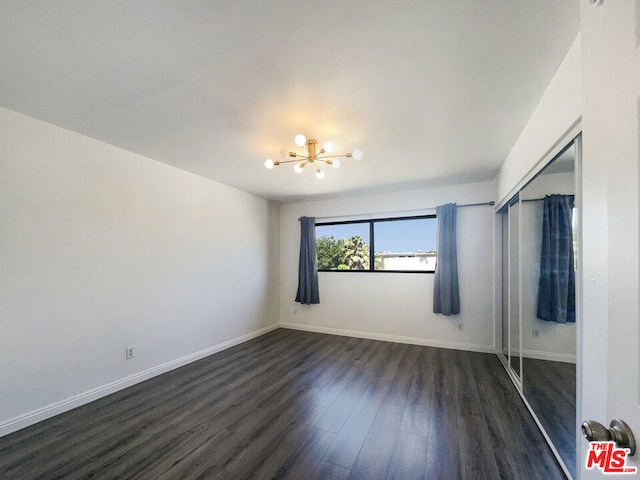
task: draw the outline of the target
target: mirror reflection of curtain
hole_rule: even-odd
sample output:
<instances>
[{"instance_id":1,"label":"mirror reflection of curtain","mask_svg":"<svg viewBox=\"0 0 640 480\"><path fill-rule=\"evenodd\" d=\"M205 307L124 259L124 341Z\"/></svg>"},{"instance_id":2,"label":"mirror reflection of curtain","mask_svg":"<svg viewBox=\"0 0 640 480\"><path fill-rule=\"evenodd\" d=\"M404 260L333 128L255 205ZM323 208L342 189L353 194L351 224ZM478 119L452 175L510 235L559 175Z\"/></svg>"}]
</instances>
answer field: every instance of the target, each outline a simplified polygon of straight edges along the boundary
<instances>
[{"instance_id":1,"label":"mirror reflection of curtain","mask_svg":"<svg viewBox=\"0 0 640 480\"><path fill-rule=\"evenodd\" d=\"M537 317L542 320L560 323L575 323L575 277L572 226L572 216L574 204L574 195L548 195L544 197L543 216L543 232L538 295Z\"/></svg>"}]
</instances>

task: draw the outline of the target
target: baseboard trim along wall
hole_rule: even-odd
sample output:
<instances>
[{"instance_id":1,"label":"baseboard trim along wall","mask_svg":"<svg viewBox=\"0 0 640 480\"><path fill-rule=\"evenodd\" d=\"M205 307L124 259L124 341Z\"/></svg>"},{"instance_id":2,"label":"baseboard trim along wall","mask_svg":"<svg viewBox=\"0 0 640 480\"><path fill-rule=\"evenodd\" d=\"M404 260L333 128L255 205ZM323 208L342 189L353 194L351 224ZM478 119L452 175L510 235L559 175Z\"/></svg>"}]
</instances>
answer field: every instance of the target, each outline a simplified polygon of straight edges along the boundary
<instances>
[{"instance_id":1,"label":"baseboard trim along wall","mask_svg":"<svg viewBox=\"0 0 640 480\"><path fill-rule=\"evenodd\" d=\"M4 436L21 429L68 411L149 379L232 347L277 329L280 326L276 324L259 329L210 347L115 381L95 388L63 400L29 412L0 423L0 437Z\"/></svg>"},{"instance_id":2,"label":"baseboard trim along wall","mask_svg":"<svg viewBox=\"0 0 640 480\"><path fill-rule=\"evenodd\" d=\"M437 341L415 337L409 337L385 334L357 331L310 325L287 323L280 322L280 327L290 329L353 337L392 342L452 349L495 354L495 345L485 345L460 342L454 342L438 340Z\"/></svg>"},{"instance_id":3,"label":"baseboard trim along wall","mask_svg":"<svg viewBox=\"0 0 640 480\"><path fill-rule=\"evenodd\" d=\"M566 354L533 350L523 349L522 354L524 358L528 358L535 359L568 363L576 364L576 354Z\"/></svg>"},{"instance_id":4,"label":"baseboard trim along wall","mask_svg":"<svg viewBox=\"0 0 640 480\"><path fill-rule=\"evenodd\" d=\"M568 363L576 364L577 360L575 354L567 354L534 350L524 349L523 348L522 352L515 350L511 353L516 356L521 354L523 358L535 359L540 360ZM499 354L501 353L498 349L493 353ZM503 355L507 355L504 352Z\"/></svg>"}]
</instances>

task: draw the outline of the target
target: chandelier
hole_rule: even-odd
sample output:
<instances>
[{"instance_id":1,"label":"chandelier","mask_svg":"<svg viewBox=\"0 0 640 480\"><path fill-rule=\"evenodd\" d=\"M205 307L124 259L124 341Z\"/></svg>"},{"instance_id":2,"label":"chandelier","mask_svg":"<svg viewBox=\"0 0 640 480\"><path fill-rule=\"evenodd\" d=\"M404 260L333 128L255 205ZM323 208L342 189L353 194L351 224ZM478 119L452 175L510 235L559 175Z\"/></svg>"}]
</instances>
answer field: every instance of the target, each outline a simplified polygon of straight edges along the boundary
<instances>
[{"instance_id":1,"label":"chandelier","mask_svg":"<svg viewBox=\"0 0 640 480\"><path fill-rule=\"evenodd\" d=\"M316 171L316 177L321 180L324 176L324 172L316 163L323 163L334 168L339 168L341 163L339 158L352 158L360 161L363 157L363 153L360 149L349 153L331 155L333 148L333 143L329 141L325 142L318 152L318 141L314 139L306 139L305 135L300 134L295 137L295 143L298 147L305 148L305 153L294 152L284 148L279 152L283 160L277 160L267 159L265 162L265 167L270 170L275 166L288 163L295 163L294 170L297 173L301 173L307 165L311 165Z\"/></svg>"}]
</instances>

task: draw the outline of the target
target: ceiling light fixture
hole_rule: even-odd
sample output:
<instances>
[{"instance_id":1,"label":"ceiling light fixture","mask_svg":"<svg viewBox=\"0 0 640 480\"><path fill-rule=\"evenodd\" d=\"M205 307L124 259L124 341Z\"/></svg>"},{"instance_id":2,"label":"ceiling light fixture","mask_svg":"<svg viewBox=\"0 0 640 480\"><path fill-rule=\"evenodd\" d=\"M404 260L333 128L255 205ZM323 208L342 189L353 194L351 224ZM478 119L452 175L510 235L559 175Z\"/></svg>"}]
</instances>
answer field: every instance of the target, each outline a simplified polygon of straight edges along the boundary
<instances>
[{"instance_id":1,"label":"ceiling light fixture","mask_svg":"<svg viewBox=\"0 0 640 480\"><path fill-rule=\"evenodd\" d=\"M295 163L294 170L297 173L301 173L307 165L319 162L332 166L334 168L339 168L341 163L339 158L353 158L360 161L363 157L363 153L360 149L349 153L331 155L333 148L333 143L327 140L319 151L317 149L318 142L314 139L306 139L305 135L300 134L295 137L295 144L299 147L304 147L306 152L303 154L283 148L279 153L284 160L277 160L267 159L265 162L265 168L270 169L281 164L290 163ZM321 179L325 176L324 171L320 168L316 168L316 178Z\"/></svg>"}]
</instances>

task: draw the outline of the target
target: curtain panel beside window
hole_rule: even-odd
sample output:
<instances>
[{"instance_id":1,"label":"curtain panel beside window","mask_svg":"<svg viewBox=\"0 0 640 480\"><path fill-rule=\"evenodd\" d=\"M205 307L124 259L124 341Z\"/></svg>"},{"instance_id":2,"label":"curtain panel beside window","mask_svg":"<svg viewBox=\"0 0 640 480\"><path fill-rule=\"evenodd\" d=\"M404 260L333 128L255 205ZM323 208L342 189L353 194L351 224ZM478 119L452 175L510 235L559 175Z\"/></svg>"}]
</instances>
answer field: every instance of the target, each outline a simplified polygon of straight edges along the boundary
<instances>
[{"instance_id":1,"label":"curtain panel beside window","mask_svg":"<svg viewBox=\"0 0 640 480\"><path fill-rule=\"evenodd\" d=\"M317 268L317 260L315 230L315 217L300 217L301 231L299 262L299 275L298 286L295 301L302 304L320 304L319 295Z\"/></svg>"},{"instance_id":2,"label":"curtain panel beside window","mask_svg":"<svg viewBox=\"0 0 640 480\"><path fill-rule=\"evenodd\" d=\"M434 292L433 309L434 313L440 313L446 316L460 314L460 304L457 261L457 243L456 238L457 206L454 202L436 207L437 227L437 259L434 282Z\"/></svg>"}]
</instances>

